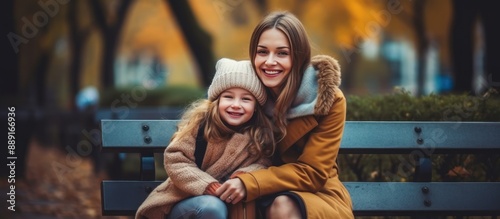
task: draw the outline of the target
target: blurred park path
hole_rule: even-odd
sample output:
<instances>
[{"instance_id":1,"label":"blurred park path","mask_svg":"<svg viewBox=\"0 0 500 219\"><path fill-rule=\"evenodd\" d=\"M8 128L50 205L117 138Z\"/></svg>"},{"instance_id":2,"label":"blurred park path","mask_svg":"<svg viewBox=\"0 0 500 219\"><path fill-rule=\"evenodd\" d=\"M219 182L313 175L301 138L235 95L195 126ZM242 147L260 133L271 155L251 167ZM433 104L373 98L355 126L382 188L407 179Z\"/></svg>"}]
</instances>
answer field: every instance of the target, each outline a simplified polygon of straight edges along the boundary
<instances>
[{"instance_id":1,"label":"blurred park path","mask_svg":"<svg viewBox=\"0 0 500 219\"><path fill-rule=\"evenodd\" d=\"M35 141L31 142L26 158L27 164L26 174L25 178L20 178L16 179L16 212L5 212L6 207L2 212L2 218L34 218L38 219L65 218L130 218L128 217L107 217L101 216L100 183L106 174L94 174L92 161L87 159L81 159L81 161L70 161L75 164L79 164L73 167L66 165L71 157L54 147L48 147L42 146ZM3 180L1 187L6 189L6 180ZM61 170L55 170L60 167L64 168Z\"/></svg>"}]
</instances>

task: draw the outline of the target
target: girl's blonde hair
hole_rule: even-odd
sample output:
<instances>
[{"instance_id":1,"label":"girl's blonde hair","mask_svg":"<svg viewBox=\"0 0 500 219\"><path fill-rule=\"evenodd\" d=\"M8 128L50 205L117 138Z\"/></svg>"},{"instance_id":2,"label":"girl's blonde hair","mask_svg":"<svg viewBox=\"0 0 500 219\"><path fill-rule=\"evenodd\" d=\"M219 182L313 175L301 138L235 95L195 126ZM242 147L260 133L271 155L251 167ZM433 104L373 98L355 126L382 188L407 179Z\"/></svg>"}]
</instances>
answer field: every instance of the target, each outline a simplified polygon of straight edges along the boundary
<instances>
[{"instance_id":1,"label":"girl's blonde hair","mask_svg":"<svg viewBox=\"0 0 500 219\"><path fill-rule=\"evenodd\" d=\"M218 108L220 96L213 101L204 99L193 102L187 109L183 115L178 125L178 131L173 135L171 140L192 136L196 136L198 129L201 124L204 124L204 138L209 142L218 142L229 139L236 131L226 126L220 116ZM261 156L266 156L270 157L274 153L275 147L274 137L271 130L272 125L268 118L264 114L262 106L256 103L255 112L252 118L238 131L242 133L247 132L249 133L251 139L248 146L251 154Z\"/></svg>"},{"instance_id":2,"label":"girl's blonde hair","mask_svg":"<svg viewBox=\"0 0 500 219\"><path fill-rule=\"evenodd\" d=\"M290 46L292 65L291 71L281 88L281 93L276 96L272 93L270 89L266 87L268 96L275 100L275 107L273 112L274 124L277 130L275 130L278 140L281 140L286 134L286 127L287 123L286 116L287 112L296 96L301 83L303 74L310 62L311 56L311 48L306 31L301 22L291 13L284 11L271 12L268 16L267 16L255 27L250 40L249 53L253 68L256 70L256 68L254 60L256 56L259 40L262 33L267 30L274 28L284 33L288 39Z\"/></svg>"}]
</instances>

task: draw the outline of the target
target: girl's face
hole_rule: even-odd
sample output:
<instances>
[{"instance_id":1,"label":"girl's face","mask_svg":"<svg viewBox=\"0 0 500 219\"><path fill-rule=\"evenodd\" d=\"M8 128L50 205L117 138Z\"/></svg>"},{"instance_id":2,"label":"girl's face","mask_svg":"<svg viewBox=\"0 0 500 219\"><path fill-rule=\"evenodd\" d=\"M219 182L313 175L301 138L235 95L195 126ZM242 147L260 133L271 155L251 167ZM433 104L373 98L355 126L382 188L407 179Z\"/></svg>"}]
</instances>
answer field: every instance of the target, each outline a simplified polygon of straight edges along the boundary
<instances>
[{"instance_id":1,"label":"girl's face","mask_svg":"<svg viewBox=\"0 0 500 219\"><path fill-rule=\"evenodd\" d=\"M257 102L253 95L245 89L239 88L230 88L221 93L220 96L218 108L221 119L229 125L235 127L242 125L251 119L254 113Z\"/></svg>"},{"instance_id":2,"label":"girl's face","mask_svg":"<svg viewBox=\"0 0 500 219\"><path fill-rule=\"evenodd\" d=\"M272 28L264 31L261 35L257 47L256 54L254 58L254 62L256 69L256 73L266 87L270 88L275 94L279 94L281 85L284 83L291 70L292 64L291 52L289 42L285 34L276 28Z\"/></svg>"}]
</instances>

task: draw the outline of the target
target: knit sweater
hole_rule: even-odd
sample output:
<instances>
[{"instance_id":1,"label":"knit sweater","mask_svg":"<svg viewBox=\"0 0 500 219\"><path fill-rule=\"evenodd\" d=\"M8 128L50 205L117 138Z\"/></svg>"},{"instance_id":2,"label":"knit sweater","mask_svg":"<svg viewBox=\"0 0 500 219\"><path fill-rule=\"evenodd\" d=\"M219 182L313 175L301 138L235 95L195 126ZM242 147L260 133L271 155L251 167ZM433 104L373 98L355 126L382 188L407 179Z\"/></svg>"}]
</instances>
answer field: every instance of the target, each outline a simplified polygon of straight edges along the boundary
<instances>
[{"instance_id":1,"label":"knit sweater","mask_svg":"<svg viewBox=\"0 0 500 219\"><path fill-rule=\"evenodd\" d=\"M139 208L136 214L136 218L162 218L171 211L172 206L183 199L204 194L209 184L216 182L221 183L235 172L248 172L259 169L265 168L270 165L270 160L264 157L260 158L250 153L247 146L250 140L250 136L246 133L242 134L236 132L228 141L214 143L208 142L206 151L201 168L198 168L194 160L194 154L196 138L196 132L192 136L180 139L174 139L166 149L164 153L164 161L165 169L169 178L152 191Z\"/></svg>"}]
</instances>

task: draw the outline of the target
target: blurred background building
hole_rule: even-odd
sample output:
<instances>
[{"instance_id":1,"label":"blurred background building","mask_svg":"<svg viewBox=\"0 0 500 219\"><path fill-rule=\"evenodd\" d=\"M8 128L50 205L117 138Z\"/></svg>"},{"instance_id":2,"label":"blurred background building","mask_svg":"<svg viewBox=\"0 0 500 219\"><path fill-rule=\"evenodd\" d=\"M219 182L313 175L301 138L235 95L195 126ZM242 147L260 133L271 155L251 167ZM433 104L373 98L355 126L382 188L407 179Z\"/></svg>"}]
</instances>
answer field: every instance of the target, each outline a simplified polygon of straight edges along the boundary
<instances>
[{"instance_id":1,"label":"blurred background building","mask_svg":"<svg viewBox=\"0 0 500 219\"><path fill-rule=\"evenodd\" d=\"M16 64L6 80L12 87L11 92L21 98L4 95L6 102L29 106L52 106L63 109L73 109L77 92L87 87L94 87L102 94L107 88L141 85L148 89L175 85L203 87L207 85L214 69L214 62L221 57L248 59L248 45L252 28L270 10L287 10L297 15L307 28L313 47L313 54L328 54L336 57L341 64L343 72L343 87L347 94L366 95L389 92L396 86L407 89L416 95L447 92L453 89L453 72L450 51L450 28L452 24L452 1L346 1L298 1L264 0L257 1L223 0L176 1L155 0L137 1L130 0L100 1L25 0L21 1L7 1L4 11L5 33L3 53L11 59L4 60L10 65ZM482 27L469 30L474 33L474 44L474 72L478 72L475 80L479 86L487 86L487 77L482 68L483 52Z\"/></svg>"}]
</instances>

